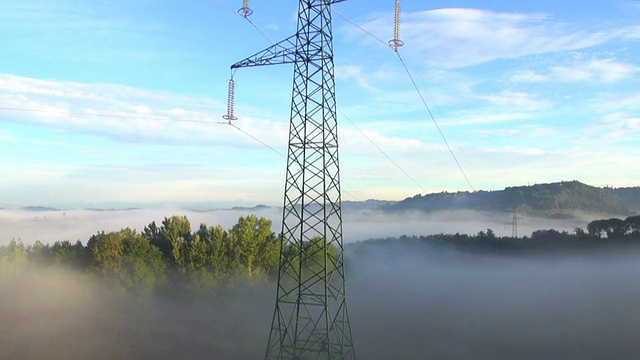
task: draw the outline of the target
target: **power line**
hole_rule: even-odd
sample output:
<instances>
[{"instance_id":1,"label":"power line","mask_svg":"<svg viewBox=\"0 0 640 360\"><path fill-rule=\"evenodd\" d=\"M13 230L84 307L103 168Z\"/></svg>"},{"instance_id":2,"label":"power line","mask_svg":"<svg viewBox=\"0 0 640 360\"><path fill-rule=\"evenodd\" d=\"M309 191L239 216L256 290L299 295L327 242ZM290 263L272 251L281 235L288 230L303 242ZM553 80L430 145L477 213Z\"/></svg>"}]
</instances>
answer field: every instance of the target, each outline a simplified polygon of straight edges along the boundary
<instances>
[{"instance_id":1,"label":"power line","mask_svg":"<svg viewBox=\"0 0 640 360\"><path fill-rule=\"evenodd\" d=\"M412 75L399 52L400 51L395 51L398 57L411 81L421 100L428 112L440 135L447 147L456 164L470 188L473 191L475 191L472 185L462 167L446 138L435 118L423 96Z\"/></svg>"},{"instance_id":2,"label":"power line","mask_svg":"<svg viewBox=\"0 0 640 360\"><path fill-rule=\"evenodd\" d=\"M269 43L273 44L273 42L267 37L265 33L260 30L248 17L245 17L246 20L257 30L260 35L266 39Z\"/></svg>"},{"instance_id":3,"label":"power line","mask_svg":"<svg viewBox=\"0 0 640 360\"><path fill-rule=\"evenodd\" d=\"M253 135L240 128L234 124L228 124L233 127L252 139L261 144L265 147L271 150L282 157L286 157L286 155L276 149ZM342 192L351 197L357 201L363 201L351 193L343 189L342 188Z\"/></svg>"},{"instance_id":4,"label":"power line","mask_svg":"<svg viewBox=\"0 0 640 360\"><path fill-rule=\"evenodd\" d=\"M243 13L239 11L244 9L241 9L238 11L235 11L216 2L211 0L202 0L210 4L226 11L234 14L244 18L246 20L254 27L256 31L270 43L272 43L272 41L267 37L265 33L258 28L250 19L249 16L252 12L250 13Z\"/></svg>"},{"instance_id":5,"label":"power line","mask_svg":"<svg viewBox=\"0 0 640 360\"><path fill-rule=\"evenodd\" d=\"M469 179L448 142L437 121L415 81L411 73L399 52L397 47L390 47L388 43L384 41L372 33L334 10L331 11L359 29L381 43L385 45L385 47L389 47L395 52L411 81L414 87L422 101L446 146L457 166L471 190L475 191ZM396 34L397 36L398 18L398 14L397 3L396 5Z\"/></svg>"},{"instance_id":6,"label":"power line","mask_svg":"<svg viewBox=\"0 0 640 360\"><path fill-rule=\"evenodd\" d=\"M287 156L266 143L235 125L227 122L215 122L200 120L142 116L92 113L65 111L59 111L36 109L0 107L0 110L19 111L47 113L114 118L121 118L165 121L195 123L212 124L230 125L255 141L275 152L282 157ZM399 58L429 113L440 134L459 168L472 190L473 188L435 119L414 80L410 72L399 53L396 51ZM397 168L418 187L426 193L428 191L423 187L379 146L368 136L342 111L339 108L338 111L375 147ZM245 18L268 42L273 43L249 18L211 0L202 0L212 5L234 14ZM378 37L333 9L332 12L336 14L346 21L388 47L388 44ZM357 199L354 195L349 195Z\"/></svg>"},{"instance_id":7,"label":"power line","mask_svg":"<svg viewBox=\"0 0 640 360\"><path fill-rule=\"evenodd\" d=\"M95 117L118 118L150 120L165 121L189 123L216 124L222 124L226 126L227 122L217 122L201 120L168 118L164 117L155 117L131 115L122 115L98 113L92 113L68 111L56 110L32 109L26 108L4 107L0 107L0 110L45 113L64 115L92 116Z\"/></svg>"},{"instance_id":8,"label":"power line","mask_svg":"<svg viewBox=\"0 0 640 360\"><path fill-rule=\"evenodd\" d=\"M270 149L281 156L285 157L287 156L253 135L245 131L234 124L227 122L217 122L198 120L180 119L157 117L152 117L129 115L117 115L113 114L77 112L67 111L60 111L36 109L5 107L0 107L0 110L34 112L42 113L61 114L68 115L89 116L113 118L139 119L146 120L154 120L178 122L210 124L229 125L257 142Z\"/></svg>"},{"instance_id":9,"label":"power line","mask_svg":"<svg viewBox=\"0 0 640 360\"><path fill-rule=\"evenodd\" d=\"M341 111L337 108L338 111L366 138L405 175L420 188L425 192L428 192L421 186L389 156L370 138L362 131ZM243 17L252 25L255 30L271 44L274 44L266 35L250 18L210 0L203 0L208 3L235 14ZM243 130L237 126L231 123L229 124L244 134L281 156L286 157L284 154L272 147L253 135ZM363 28L358 26L357 24L351 21L339 13L332 9L332 12L336 14L348 22L377 39L379 41L386 45L385 42ZM358 201L361 201L357 197L350 193L343 190L343 192ZM236 69L232 69L232 78L235 71Z\"/></svg>"},{"instance_id":10,"label":"power line","mask_svg":"<svg viewBox=\"0 0 640 360\"><path fill-rule=\"evenodd\" d=\"M242 16L235 11L216 2L211 0L202 0L205 2L217 7L226 11L232 13L236 15Z\"/></svg>"},{"instance_id":11,"label":"power line","mask_svg":"<svg viewBox=\"0 0 640 360\"><path fill-rule=\"evenodd\" d=\"M351 24L380 42L387 47L389 47L388 42L386 42L367 30L356 23L350 20L332 8L332 12L340 17L344 20Z\"/></svg>"},{"instance_id":12,"label":"power line","mask_svg":"<svg viewBox=\"0 0 640 360\"><path fill-rule=\"evenodd\" d=\"M365 138L385 156L388 160L406 176L418 187L426 193L429 192L423 187L412 177L396 162L379 146L365 133L347 116L342 111L338 109L341 115L349 121Z\"/></svg>"},{"instance_id":13,"label":"power line","mask_svg":"<svg viewBox=\"0 0 640 360\"><path fill-rule=\"evenodd\" d=\"M259 139L253 135L245 131L234 124L231 123L227 124L238 130L242 133L246 135L259 143L273 151L279 155L283 157L286 157L286 155L271 146Z\"/></svg>"}]
</instances>

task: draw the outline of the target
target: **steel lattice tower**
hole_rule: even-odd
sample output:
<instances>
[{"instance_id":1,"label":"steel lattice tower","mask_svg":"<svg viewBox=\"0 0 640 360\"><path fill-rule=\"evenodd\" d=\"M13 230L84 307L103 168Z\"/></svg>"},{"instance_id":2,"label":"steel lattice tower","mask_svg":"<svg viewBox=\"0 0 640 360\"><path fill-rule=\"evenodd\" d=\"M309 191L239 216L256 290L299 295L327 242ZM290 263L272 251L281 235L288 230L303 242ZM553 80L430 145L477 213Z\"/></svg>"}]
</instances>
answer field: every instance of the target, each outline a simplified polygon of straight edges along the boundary
<instances>
[{"instance_id":1,"label":"steel lattice tower","mask_svg":"<svg viewBox=\"0 0 640 360\"><path fill-rule=\"evenodd\" d=\"M280 260L276 304L265 359L355 359L345 294L345 276L343 264L341 197L339 174L338 145L333 50L331 5L345 0L299 0L297 33L233 65L232 69L247 67L290 63L294 64L293 88L284 199Z\"/></svg>"}]
</instances>

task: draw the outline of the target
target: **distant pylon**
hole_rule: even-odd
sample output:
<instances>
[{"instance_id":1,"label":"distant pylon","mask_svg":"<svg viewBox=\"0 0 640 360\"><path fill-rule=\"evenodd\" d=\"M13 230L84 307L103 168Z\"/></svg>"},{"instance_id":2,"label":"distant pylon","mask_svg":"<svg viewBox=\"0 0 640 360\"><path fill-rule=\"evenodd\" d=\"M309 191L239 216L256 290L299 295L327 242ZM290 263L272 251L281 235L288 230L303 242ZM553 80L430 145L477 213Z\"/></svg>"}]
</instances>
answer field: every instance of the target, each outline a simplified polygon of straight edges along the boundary
<instances>
[{"instance_id":1,"label":"distant pylon","mask_svg":"<svg viewBox=\"0 0 640 360\"><path fill-rule=\"evenodd\" d=\"M517 211L517 207L514 206L513 208L512 215L512 238L514 238L514 239L518 237L518 228Z\"/></svg>"},{"instance_id":2,"label":"distant pylon","mask_svg":"<svg viewBox=\"0 0 640 360\"><path fill-rule=\"evenodd\" d=\"M232 69L247 67L290 63L294 64L293 88L285 186L280 256L276 302L265 359L333 359L355 359L355 355L346 301L342 230L341 197L339 170L331 5L345 0L299 0L297 33L233 65Z\"/></svg>"}]
</instances>

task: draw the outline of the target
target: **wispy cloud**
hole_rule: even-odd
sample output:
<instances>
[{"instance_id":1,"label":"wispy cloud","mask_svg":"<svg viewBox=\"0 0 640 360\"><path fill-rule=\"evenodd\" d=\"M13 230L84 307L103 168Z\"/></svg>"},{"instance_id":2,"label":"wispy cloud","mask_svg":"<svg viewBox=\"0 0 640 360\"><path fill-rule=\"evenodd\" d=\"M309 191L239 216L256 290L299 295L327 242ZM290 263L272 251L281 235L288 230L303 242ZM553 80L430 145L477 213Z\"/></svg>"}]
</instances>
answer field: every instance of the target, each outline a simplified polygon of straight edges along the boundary
<instances>
[{"instance_id":1,"label":"wispy cloud","mask_svg":"<svg viewBox=\"0 0 640 360\"><path fill-rule=\"evenodd\" d=\"M220 115L226 112L226 105L210 98L185 96L167 93L154 92L120 85L104 84L91 84L63 81L42 80L8 75L0 75L1 108L29 109L37 111L17 111L3 110L0 114L5 121L32 124L79 134L85 134L105 137L120 142L145 142L168 145L203 144L207 146L260 146L256 142L231 127L222 125L223 120ZM250 133L256 133L275 142L285 144L286 136L285 125L270 121L267 117L257 118L241 118L237 124ZM107 116L86 116L77 114L109 115Z\"/></svg>"},{"instance_id":2,"label":"wispy cloud","mask_svg":"<svg viewBox=\"0 0 640 360\"><path fill-rule=\"evenodd\" d=\"M499 94L483 95L479 95L478 98L499 106L511 106L527 110L538 110L547 106L546 102L535 99L530 93L508 91L504 91Z\"/></svg>"},{"instance_id":3,"label":"wispy cloud","mask_svg":"<svg viewBox=\"0 0 640 360\"><path fill-rule=\"evenodd\" d=\"M534 114L529 112L521 111L489 111L486 109L475 109L471 110L465 110L452 112L439 121L445 126L459 126L482 125L501 123L507 123L516 122L533 118Z\"/></svg>"},{"instance_id":4,"label":"wispy cloud","mask_svg":"<svg viewBox=\"0 0 640 360\"><path fill-rule=\"evenodd\" d=\"M533 14L509 13L467 8L447 8L441 9L403 14L402 38L406 44L403 50L424 59L427 63L441 67L464 67L504 58L518 58L523 56L583 49L595 46L613 39L634 36L638 31L635 27L600 29L581 28L567 24L555 22L552 16L547 14ZM393 33L392 17L386 15L363 25L376 33Z\"/></svg>"},{"instance_id":5,"label":"wispy cloud","mask_svg":"<svg viewBox=\"0 0 640 360\"><path fill-rule=\"evenodd\" d=\"M554 79L565 82L581 82L592 81L610 83L622 80L640 71L640 67L630 64L619 62L612 59L596 59L576 64L573 66L553 67L550 69Z\"/></svg>"},{"instance_id":6,"label":"wispy cloud","mask_svg":"<svg viewBox=\"0 0 640 360\"><path fill-rule=\"evenodd\" d=\"M514 82L533 83L543 83L552 80L547 76L535 71L529 70L525 71L521 71L514 74L510 77L510 81Z\"/></svg>"},{"instance_id":7,"label":"wispy cloud","mask_svg":"<svg viewBox=\"0 0 640 360\"><path fill-rule=\"evenodd\" d=\"M474 133L484 136L498 137L517 138L540 138L549 137L557 135L558 129L542 127L541 128L511 129L501 129L479 130Z\"/></svg>"},{"instance_id":8,"label":"wispy cloud","mask_svg":"<svg viewBox=\"0 0 640 360\"><path fill-rule=\"evenodd\" d=\"M354 65L346 65L342 66L337 66L335 70L335 75L337 79L342 80L350 81L351 80L355 81L360 87L368 91L373 92L380 92L381 90L373 84L375 74L369 73L364 73L362 66Z\"/></svg>"},{"instance_id":9,"label":"wispy cloud","mask_svg":"<svg viewBox=\"0 0 640 360\"><path fill-rule=\"evenodd\" d=\"M583 136L588 139L593 143L612 145L623 143L636 140L640 134L640 117L621 112L607 114L601 121L586 127L583 131Z\"/></svg>"},{"instance_id":10,"label":"wispy cloud","mask_svg":"<svg viewBox=\"0 0 640 360\"><path fill-rule=\"evenodd\" d=\"M632 112L640 115L640 93L636 92L636 93L625 94L611 93L602 93L596 94L589 104L595 111L606 116L606 114L624 112Z\"/></svg>"}]
</instances>

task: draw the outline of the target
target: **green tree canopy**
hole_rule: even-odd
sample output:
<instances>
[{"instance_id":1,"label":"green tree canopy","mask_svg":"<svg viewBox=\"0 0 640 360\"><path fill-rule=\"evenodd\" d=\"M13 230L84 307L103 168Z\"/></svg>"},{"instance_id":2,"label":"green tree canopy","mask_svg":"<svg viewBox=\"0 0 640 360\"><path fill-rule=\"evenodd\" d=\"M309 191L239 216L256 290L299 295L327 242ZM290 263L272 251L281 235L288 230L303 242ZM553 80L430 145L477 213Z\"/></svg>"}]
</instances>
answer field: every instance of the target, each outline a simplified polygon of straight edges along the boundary
<instances>
[{"instance_id":1,"label":"green tree canopy","mask_svg":"<svg viewBox=\"0 0 640 360\"><path fill-rule=\"evenodd\" d=\"M139 235L133 230L126 228L117 232L100 232L89 239L87 246L91 254L91 265L89 269L90 273L97 276L118 289L127 292L133 292L148 293L165 280L165 264L163 260L161 251L147 239Z\"/></svg>"}]
</instances>

